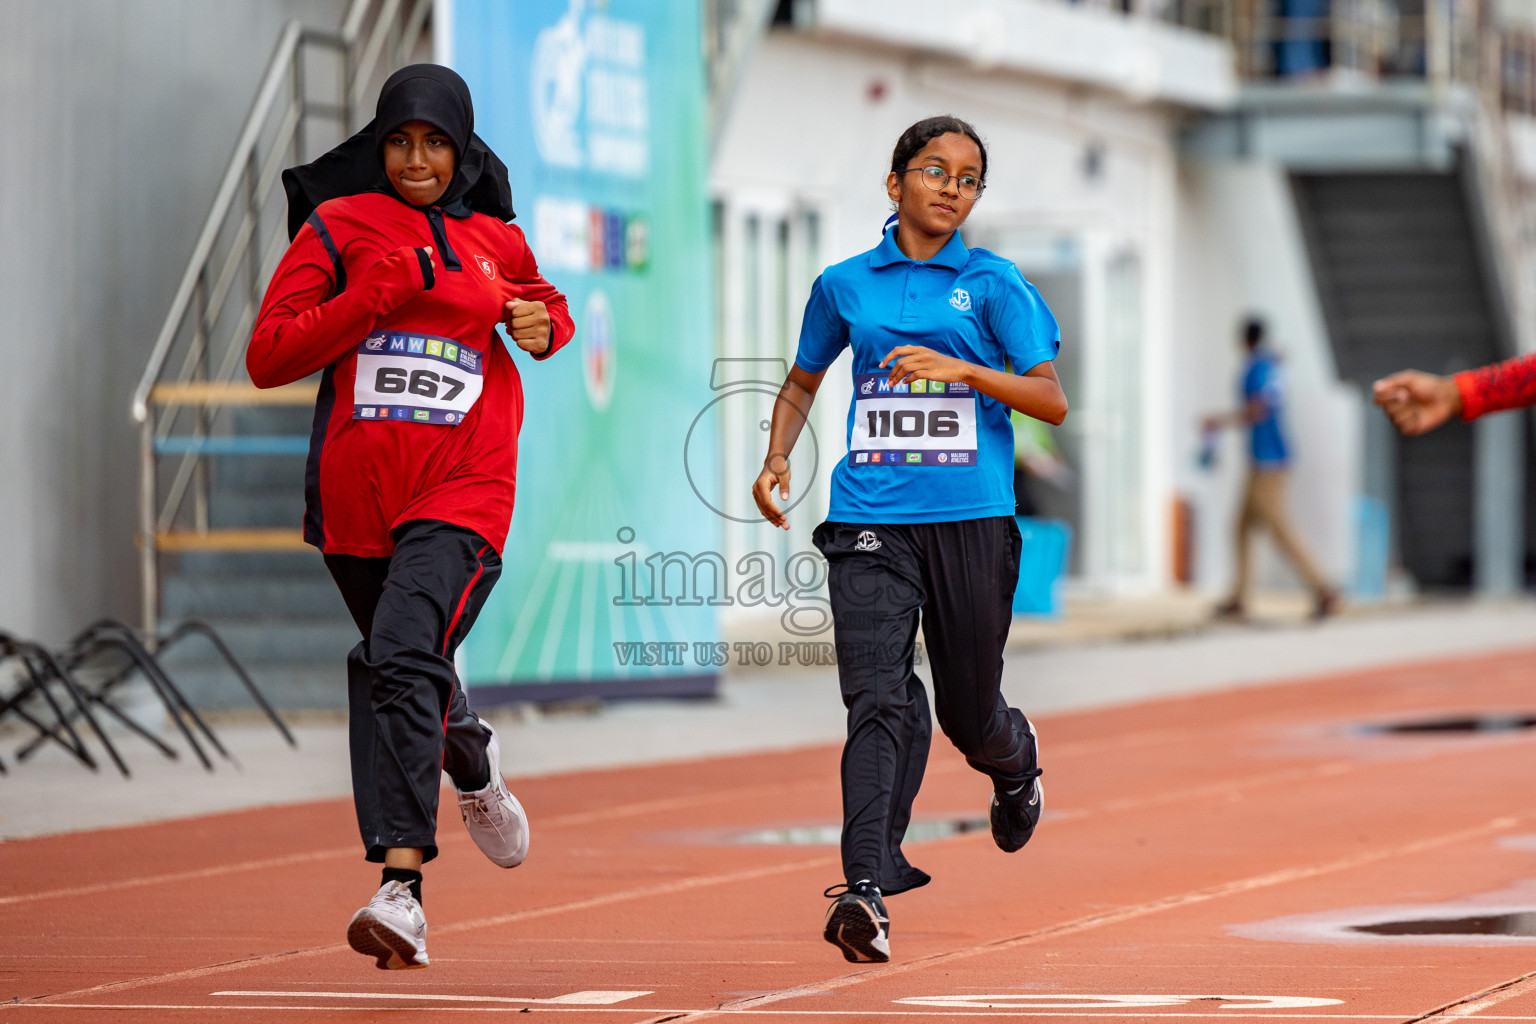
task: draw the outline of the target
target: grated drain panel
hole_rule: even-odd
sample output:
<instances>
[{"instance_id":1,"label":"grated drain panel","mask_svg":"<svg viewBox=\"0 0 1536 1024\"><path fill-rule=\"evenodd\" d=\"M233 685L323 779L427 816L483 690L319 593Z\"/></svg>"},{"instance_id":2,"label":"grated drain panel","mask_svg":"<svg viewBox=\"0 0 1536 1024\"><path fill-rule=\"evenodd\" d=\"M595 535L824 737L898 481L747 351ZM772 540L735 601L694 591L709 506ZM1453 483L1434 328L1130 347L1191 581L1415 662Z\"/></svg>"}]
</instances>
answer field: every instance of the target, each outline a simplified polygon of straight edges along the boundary
<instances>
[{"instance_id":1,"label":"grated drain panel","mask_svg":"<svg viewBox=\"0 0 1536 1024\"><path fill-rule=\"evenodd\" d=\"M1515 912L1454 918L1418 918L1351 926L1350 931L1378 935L1498 935L1536 937L1536 911Z\"/></svg>"},{"instance_id":2,"label":"grated drain panel","mask_svg":"<svg viewBox=\"0 0 1536 1024\"><path fill-rule=\"evenodd\" d=\"M1519 731L1536 727L1536 714L1510 714L1460 715L1414 721L1364 725L1360 731L1372 734L1403 735L1428 735Z\"/></svg>"}]
</instances>

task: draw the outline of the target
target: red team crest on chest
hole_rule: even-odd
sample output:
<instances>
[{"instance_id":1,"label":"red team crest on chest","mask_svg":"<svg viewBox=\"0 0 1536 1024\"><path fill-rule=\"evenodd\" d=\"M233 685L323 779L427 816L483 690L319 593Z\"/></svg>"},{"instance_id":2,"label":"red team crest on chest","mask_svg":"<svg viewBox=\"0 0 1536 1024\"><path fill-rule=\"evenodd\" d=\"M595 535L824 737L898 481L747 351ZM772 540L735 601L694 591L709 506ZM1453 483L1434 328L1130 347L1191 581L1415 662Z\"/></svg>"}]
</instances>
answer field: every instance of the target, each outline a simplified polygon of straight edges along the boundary
<instances>
[{"instance_id":1,"label":"red team crest on chest","mask_svg":"<svg viewBox=\"0 0 1536 1024\"><path fill-rule=\"evenodd\" d=\"M494 281L496 278L496 266L492 261L481 255L475 254L473 258L487 278Z\"/></svg>"}]
</instances>

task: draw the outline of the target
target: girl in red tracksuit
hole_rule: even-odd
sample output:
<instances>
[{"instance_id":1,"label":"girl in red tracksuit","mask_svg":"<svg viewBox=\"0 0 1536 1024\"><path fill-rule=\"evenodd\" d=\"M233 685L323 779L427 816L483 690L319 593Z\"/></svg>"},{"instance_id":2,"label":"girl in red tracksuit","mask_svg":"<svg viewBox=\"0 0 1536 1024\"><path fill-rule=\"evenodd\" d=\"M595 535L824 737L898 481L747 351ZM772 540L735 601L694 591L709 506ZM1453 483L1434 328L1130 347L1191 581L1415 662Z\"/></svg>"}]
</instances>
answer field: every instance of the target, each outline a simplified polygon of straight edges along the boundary
<instances>
[{"instance_id":1,"label":"girl in red tracksuit","mask_svg":"<svg viewBox=\"0 0 1536 1024\"><path fill-rule=\"evenodd\" d=\"M513 506L523 400L518 369L495 329L499 322L533 359L547 358L570 341L573 329L565 298L543 279L513 215L505 167L475 134L468 86L447 68L415 64L393 74L382 89L374 122L313 164L284 172L293 241L269 285L246 359L256 386L275 387L321 372L305 485L304 539L319 548L364 638L347 656L354 802L368 860L384 864L382 887L348 924L349 943L384 969L427 966L420 867L436 855L435 824L441 770L451 775L470 834L491 860L508 868L521 862L529 844L526 818L501 777L496 736L469 708L452 659L498 577Z\"/></svg>"}]
</instances>

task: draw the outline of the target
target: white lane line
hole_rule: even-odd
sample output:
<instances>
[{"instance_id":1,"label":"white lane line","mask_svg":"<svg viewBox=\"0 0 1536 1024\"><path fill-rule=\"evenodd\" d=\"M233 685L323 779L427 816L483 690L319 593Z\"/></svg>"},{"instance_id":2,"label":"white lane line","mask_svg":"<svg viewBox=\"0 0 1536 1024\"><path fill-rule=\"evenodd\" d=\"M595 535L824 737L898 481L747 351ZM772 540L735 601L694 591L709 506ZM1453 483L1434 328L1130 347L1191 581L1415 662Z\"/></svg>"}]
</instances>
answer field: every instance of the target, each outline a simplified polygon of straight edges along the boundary
<instances>
[{"instance_id":1,"label":"white lane line","mask_svg":"<svg viewBox=\"0 0 1536 1024\"><path fill-rule=\"evenodd\" d=\"M824 995L875 980L883 980L904 974L1099 928L1236 895L1348 870L1397 857L1420 853L1507 831L1528 819L1528 815L1501 816L1480 825L1392 847L1374 849L1332 861L1282 869L1159 898L1139 904L1127 905L1038 928L1024 933L895 964L879 965L857 972L742 999L678 1018L682 1021L699 1021L737 1009L755 1009L785 1000ZM653 1016L641 1024L663 1024Z\"/></svg>"},{"instance_id":2,"label":"white lane line","mask_svg":"<svg viewBox=\"0 0 1536 1024\"><path fill-rule=\"evenodd\" d=\"M593 909L615 904L720 885L754 881L773 876L835 865L840 859L834 854L734 872L689 876L674 881L629 889L483 918L433 927L433 935L451 934L492 927L569 912ZM320 956L348 950L346 942L246 958L121 981L106 983L38 998L42 999L79 997L100 993L128 991L149 986L222 974L258 966ZM14 1004L0 1003L0 1010Z\"/></svg>"},{"instance_id":3,"label":"white lane line","mask_svg":"<svg viewBox=\"0 0 1536 1024\"><path fill-rule=\"evenodd\" d=\"M236 873L264 870L323 860L358 857L362 851L359 845L346 846L201 868L0 897L0 907L60 898L80 897L140 887L213 878ZM824 784L824 779L817 778L739 787L679 797L664 798L586 812L575 812L538 819L541 829L563 828L721 802L746 800ZM470 844L466 836L451 834L440 837L440 848Z\"/></svg>"},{"instance_id":4,"label":"white lane line","mask_svg":"<svg viewBox=\"0 0 1536 1024\"><path fill-rule=\"evenodd\" d=\"M1078 1017L1141 1023L1153 1019L1241 1019L1335 1021L1405 1021L1405 1013L1388 1014L1346 1013L1290 1014L1234 1011L1184 1012L1180 1011L1123 1013L1094 1011L1028 1010L965 1011L959 1010L904 1011L898 1010L804 1010L776 1009L724 1009L710 1012L741 1016L832 1018L836 1017L957 1019L962 1018L1049 1018ZM443 1013L522 1013L516 1006L366 1006L254 1004L118 1004L96 1003L0 1003L0 1010L39 1008L115 1011L247 1011L260 1013L316 1011L331 1012L353 1010L375 1014L436 1012ZM634 1014L637 1008L553 1006L541 1005L536 1012ZM1536 1015L1510 1016L1488 1015L1475 1018L1480 1021L1536 1022ZM681 1015L700 1012L696 1009L658 1009L641 1011L665 1015Z\"/></svg>"},{"instance_id":5,"label":"white lane line","mask_svg":"<svg viewBox=\"0 0 1536 1024\"><path fill-rule=\"evenodd\" d=\"M204 879L323 860L357 856L356 845L168 873L0 897L0 907L60 898L80 897L126 889ZM824 785L820 777L749 786L634 803L627 805L539 818L541 829L561 828L729 801L737 801L814 786ZM1116 799L1100 805L1052 816L1058 821L1183 800L1204 795L1222 795L1251 787L1321 775L1341 774L1362 766L1353 762L1333 762L1142 797ZM1102 740L1060 744L1052 748L1053 757L1082 755L1182 737L1189 733L1179 730L1159 730ZM959 771L961 767L947 763L929 769L928 778ZM461 835L442 836L440 847L460 844Z\"/></svg>"},{"instance_id":6,"label":"white lane line","mask_svg":"<svg viewBox=\"0 0 1536 1024\"><path fill-rule=\"evenodd\" d=\"M1439 1019L1455 1019L1479 1015L1480 1020L1501 1019L1496 1017L1480 1015L1480 1011L1529 993L1536 985L1536 972L1528 972L1516 977L1460 998L1409 1020L1406 1024Z\"/></svg>"},{"instance_id":7,"label":"white lane line","mask_svg":"<svg viewBox=\"0 0 1536 1024\"><path fill-rule=\"evenodd\" d=\"M559 958L541 957L517 957L520 964L541 963L564 964L688 965L698 967L730 965L792 965L800 962L792 960L718 960L698 958L684 959L627 959L576 957ZM492 963L506 965L506 957L442 957L434 955L431 959L432 964L459 963ZM706 940L717 947L720 943L718 939ZM57 959L53 954L43 958L40 954L38 958ZM15 958L15 954L6 954L11 958Z\"/></svg>"},{"instance_id":8,"label":"white lane line","mask_svg":"<svg viewBox=\"0 0 1536 1024\"><path fill-rule=\"evenodd\" d=\"M1342 1005L1343 1000L1327 997L1230 995L1124 994L1015 993L998 994L955 994L907 997L894 1000L895 1004L955 1008L1014 1009L1089 1009L1112 1010L1131 1008L1176 1008L1192 1002L1213 1001L1221 1004L1217 1009L1292 1009Z\"/></svg>"},{"instance_id":9,"label":"white lane line","mask_svg":"<svg viewBox=\"0 0 1536 1024\"><path fill-rule=\"evenodd\" d=\"M57 898L76 897L153 885L212 878L240 872L265 870L321 860L358 855L360 849L354 845L343 848L335 848L163 874L135 877L108 882L0 897L0 906L4 906Z\"/></svg>"},{"instance_id":10,"label":"white lane line","mask_svg":"<svg viewBox=\"0 0 1536 1024\"><path fill-rule=\"evenodd\" d=\"M359 851L355 845L169 873L0 897L0 907L60 898L80 897L154 885L200 880L251 871L260 871L323 860L356 857ZM709 793L644 801L622 807L564 814L541 819L541 829L561 828L725 801L735 801L824 784L820 778L740 787ZM1277 782L1340 774L1359 766L1348 762L1334 762L1270 773L1139 798L1114 800L1099 806L1054 814L1054 820L1062 821L1209 795L1220 795ZM439 846L457 845L463 836L443 836ZM1060 748L1053 748L1053 755L1060 756ZM929 771L930 779L938 773Z\"/></svg>"},{"instance_id":11,"label":"white lane line","mask_svg":"<svg viewBox=\"0 0 1536 1024\"><path fill-rule=\"evenodd\" d=\"M819 857L749 871L685 878L677 882L629 890L454 924L434 929L434 934L466 931L482 927L490 927L573 910L583 910L614 903L732 881L747 880L836 863L837 857ZM91 994L131 990L161 983L225 973L259 965L338 952L348 948L345 943L270 954L123 981L90 986L57 994L57 998L79 997ZM107 891L171 879L209 877L276 864L321 859L343 855L355 855L356 849L348 847L210 868L176 874L124 880L71 890L62 890L8 897L3 902L18 903L76 893ZM1167 900L1182 901L1192 893L1100 915L1091 916L1000 941L938 955L941 960L972 955L1031 942L1053 935L1068 933L1168 908ZM709 802L753 790L785 790L812 784L815 780L799 780L789 783L769 784L689 797L667 798L650 802L649 807L659 808ZM757 997L734 1009L745 1009L796 996L807 990L806 994L837 989L866 979L857 974ZM581 812L552 819L545 825L574 824L609 813L623 813L624 807L610 812ZM1251 777L1230 784L1225 788L1276 781L1277 777L1293 775L1294 770ZM1434 845L1461 837L1459 833L1383 852L1382 857L1408 852L1426 842ZM1346 762L1334 762L1304 770L1320 774L1338 773ZM933 964L931 959L874 972L882 975ZM722 1007L707 1011L686 1011L691 1019L729 1011ZM1094 808L1071 815L1074 820L1102 812L1107 808ZM1202 786L1190 791L1174 791L1178 793L1205 793L1210 787ZM954 836L950 841L974 837L983 833ZM1173 797L1166 793L1159 802L1167 802ZM1366 854L1367 861L1378 858L1373 854ZM1113 810L1122 809L1115 800ZM1487 826L1472 831L1483 833ZM1512 817L1499 822L1520 820ZM0 1003L0 1008L15 1004Z\"/></svg>"},{"instance_id":12,"label":"white lane line","mask_svg":"<svg viewBox=\"0 0 1536 1024\"><path fill-rule=\"evenodd\" d=\"M616 991L602 990L580 991L550 998L528 998L495 996L407 993L299 991L230 990L212 992L212 996L244 997L414 1000L432 1002L491 1003L597 1006L610 1005L654 994L654 991Z\"/></svg>"}]
</instances>

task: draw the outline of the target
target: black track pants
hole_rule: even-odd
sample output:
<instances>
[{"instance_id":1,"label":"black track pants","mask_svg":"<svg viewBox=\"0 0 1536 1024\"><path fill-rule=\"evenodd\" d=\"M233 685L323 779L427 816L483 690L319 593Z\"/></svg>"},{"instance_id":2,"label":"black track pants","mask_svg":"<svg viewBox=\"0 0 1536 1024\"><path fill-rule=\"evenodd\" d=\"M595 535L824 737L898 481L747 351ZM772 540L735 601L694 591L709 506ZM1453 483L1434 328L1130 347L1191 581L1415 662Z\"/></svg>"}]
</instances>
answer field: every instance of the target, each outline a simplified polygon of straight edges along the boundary
<instances>
[{"instance_id":1,"label":"black track pants","mask_svg":"<svg viewBox=\"0 0 1536 1024\"><path fill-rule=\"evenodd\" d=\"M925 769L932 730L926 696L912 665L920 615L932 675L939 726L972 765L1006 790L1022 785L1035 765L1035 747L1023 713L1009 707L1000 692L1002 656L1011 620L1011 603L1017 580L1021 540L1012 516L942 523L900 525L821 523L812 539L829 561L829 585L842 696L848 711L848 737L842 759L843 804L842 858L847 882L872 878L885 894L894 894L928 883L930 876L907 863L900 846Z\"/></svg>"},{"instance_id":2,"label":"black track pants","mask_svg":"<svg viewBox=\"0 0 1536 1024\"><path fill-rule=\"evenodd\" d=\"M388 847L422 847L425 861L436 857L435 831L442 770L467 789L488 779L485 749L489 735L469 706L454 673L453 654L474 622L501 571L501 560L490 544L470 530L431 520L414 520L396 529L394 554L378 558L326 554L324 560L364 638L348 655L350 753L356 814L368 861L381 862Z\"/></svg>"}]
</instances>

